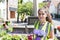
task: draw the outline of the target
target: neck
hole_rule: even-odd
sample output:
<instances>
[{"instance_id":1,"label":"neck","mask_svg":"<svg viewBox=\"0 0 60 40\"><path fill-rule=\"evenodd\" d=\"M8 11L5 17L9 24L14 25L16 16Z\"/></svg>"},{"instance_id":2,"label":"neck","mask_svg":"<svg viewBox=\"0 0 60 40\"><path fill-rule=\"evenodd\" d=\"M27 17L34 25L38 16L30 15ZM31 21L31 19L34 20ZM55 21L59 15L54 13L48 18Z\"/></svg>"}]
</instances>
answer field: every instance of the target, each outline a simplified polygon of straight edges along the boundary
<instances>
[{"instance_id":1,"label":"neck","mask_svg":"<svg viewBox=\"0 0 60 40\"><path fill-rule=\"evenodd\" d=\"M40 21L41 26L42 25L46 23L46 19L45 21Z\"/></svg>"}]
</instances>

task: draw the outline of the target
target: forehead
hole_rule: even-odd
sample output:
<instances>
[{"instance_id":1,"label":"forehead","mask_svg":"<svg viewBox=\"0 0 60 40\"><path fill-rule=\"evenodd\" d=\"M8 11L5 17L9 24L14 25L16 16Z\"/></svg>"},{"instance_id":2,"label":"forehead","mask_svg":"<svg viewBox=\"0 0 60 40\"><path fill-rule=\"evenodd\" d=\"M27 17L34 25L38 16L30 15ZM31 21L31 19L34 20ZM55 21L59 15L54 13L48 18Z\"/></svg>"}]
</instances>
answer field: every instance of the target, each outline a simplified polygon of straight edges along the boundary
<instances>
[{"instance_id":1,"label":"forehead","mask_svg":"<svg viewBox=\"0 0 60 40\"><path fill-rule=\"evenodd\" d=\"M42 13L46 13L45 10L39 10L38 14Z\"/></svg>"}]
</instances>

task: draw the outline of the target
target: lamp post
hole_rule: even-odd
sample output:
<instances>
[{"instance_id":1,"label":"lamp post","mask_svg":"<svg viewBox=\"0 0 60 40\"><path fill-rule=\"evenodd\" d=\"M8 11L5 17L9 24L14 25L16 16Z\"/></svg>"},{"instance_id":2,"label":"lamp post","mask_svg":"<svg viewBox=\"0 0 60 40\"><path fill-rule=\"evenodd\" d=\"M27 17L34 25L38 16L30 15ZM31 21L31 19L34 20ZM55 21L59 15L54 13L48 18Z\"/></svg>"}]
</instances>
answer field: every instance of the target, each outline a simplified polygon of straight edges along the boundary
<instances>
[{"instance_id":1,"label":"lamp post","mask_svg":"<svg viewBox=\"0 0 60 40\"><path fill-rule=\"evenodd\" d=\"M37 15L38 11L38 1L37 0L33 0L33 10L34 16L37 16L38 14Z\"/></svg>"},{"instance_id":2,"label":"lamp post","mask_svg":"<svg viewBox=\"0 0 60 40\"><path fill-rule=\"evenodd\" d=\"M8 0L6 0L6 7L7 11L6 9L7 15L7 21L8 19Z\"/></svg>"}]
</instances>

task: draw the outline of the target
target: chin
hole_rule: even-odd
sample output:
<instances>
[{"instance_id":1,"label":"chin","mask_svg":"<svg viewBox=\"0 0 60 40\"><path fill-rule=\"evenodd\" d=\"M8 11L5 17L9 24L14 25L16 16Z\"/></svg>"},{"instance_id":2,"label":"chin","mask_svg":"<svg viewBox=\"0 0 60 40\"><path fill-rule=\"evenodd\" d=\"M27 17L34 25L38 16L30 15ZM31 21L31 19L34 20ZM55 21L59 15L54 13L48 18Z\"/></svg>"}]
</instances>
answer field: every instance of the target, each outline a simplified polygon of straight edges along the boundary
<instances>
[{"instance_id":1,"label":"chin","mask_svg":"<svg viewBox=\"0 0 60 40\"><path fill-rule=\"evenodd\" d=\"M43 19L40 19L41 22Z\"/></svg>"}]
</instances>

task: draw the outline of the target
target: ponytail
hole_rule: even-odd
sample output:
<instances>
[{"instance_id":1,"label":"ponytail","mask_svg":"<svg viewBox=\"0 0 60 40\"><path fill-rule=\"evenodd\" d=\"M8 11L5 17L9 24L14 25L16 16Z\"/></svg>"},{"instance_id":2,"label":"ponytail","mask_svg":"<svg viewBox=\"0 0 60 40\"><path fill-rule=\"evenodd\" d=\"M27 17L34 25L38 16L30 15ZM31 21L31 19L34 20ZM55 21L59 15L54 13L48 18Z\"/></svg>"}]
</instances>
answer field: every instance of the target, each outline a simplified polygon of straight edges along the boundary
<instances>
[{"instance_id":1,"label":"ponytail","mask_svg":"<svg viewBox=\"0 0 60 40\"><path fill-rule=\"evenodd\" d=\"M46 21L47 21L52 24L52 17L50 13L47 13Z\"/></svg>"}]
</instances>

